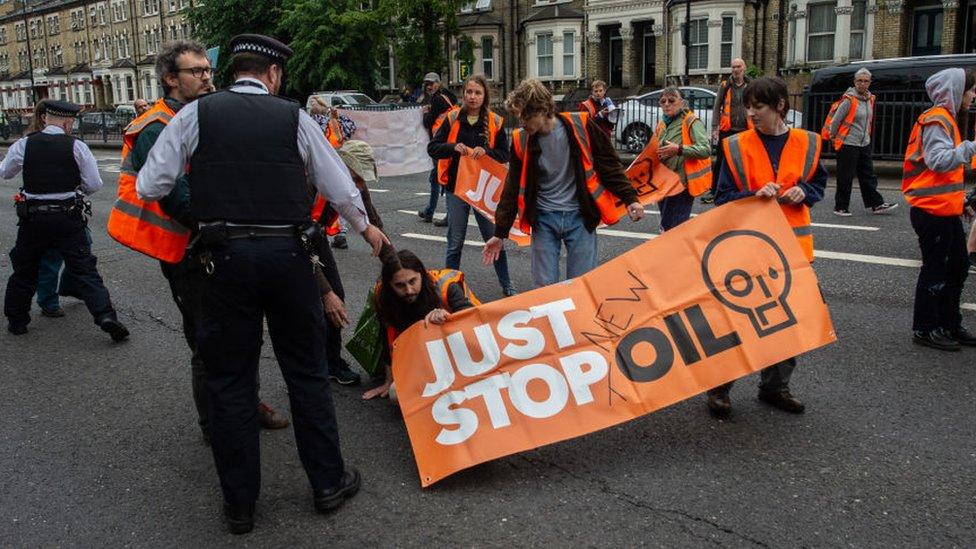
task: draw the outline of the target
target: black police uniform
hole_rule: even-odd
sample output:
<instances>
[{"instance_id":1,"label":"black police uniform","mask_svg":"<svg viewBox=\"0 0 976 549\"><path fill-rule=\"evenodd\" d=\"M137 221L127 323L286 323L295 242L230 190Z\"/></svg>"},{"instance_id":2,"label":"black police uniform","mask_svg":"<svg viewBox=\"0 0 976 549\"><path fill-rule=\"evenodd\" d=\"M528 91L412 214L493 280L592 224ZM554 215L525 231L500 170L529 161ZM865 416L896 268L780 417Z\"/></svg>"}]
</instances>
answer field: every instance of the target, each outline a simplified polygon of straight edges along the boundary
<instances>
[{"instance_id":1,"label":"black police uniform","mask_svg":"<svg viewBox=\"0 0 976 549\"><path fill-rule=\"evenodd\" d=\"M34 197L18 202L19 226L16 243L10 254L13 272L9 278L5 293L4 313L8 320L8 330L15 335L26 333L30 317L31 300L36 290L39 265L42 256L50 249L56 249L63 256L67 271L74 281L76 295L84 301L96 324L111 335L113 340L120 341L128 337L128 331L118 320L107 290L96 268L96 261L86 237L83 195L68 199L46 199L45 196L76 192L82 185L80 168L74 156L75 138L65 134L37 132L26 137L23 159L23 192ZM58 101L47 101L48 116L74 117L81 108L76 105Z\"/></svg>"}]
</instances>

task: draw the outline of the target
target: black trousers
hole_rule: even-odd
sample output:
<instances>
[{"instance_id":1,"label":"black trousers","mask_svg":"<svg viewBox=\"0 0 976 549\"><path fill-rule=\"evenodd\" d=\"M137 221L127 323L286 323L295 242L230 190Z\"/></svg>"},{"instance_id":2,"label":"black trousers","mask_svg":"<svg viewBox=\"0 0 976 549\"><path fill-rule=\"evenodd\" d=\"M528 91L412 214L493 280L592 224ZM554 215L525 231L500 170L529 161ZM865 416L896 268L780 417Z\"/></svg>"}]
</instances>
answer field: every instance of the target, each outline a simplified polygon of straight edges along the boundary
<instances>
[{"instance_id":1,"label":"black trousers","mask_svg":"<svg viewBox=\"0 0 976 549\"><path fill-rule=\"evenodd\" d=\"M183 333L191 353L192 394L198 417L199 425L202 431L207 432L209 427L206 393L206 372L203 360L197 344L197 331L202 312L202 300L205 272L198 258L188 252L187 256L178 264L160 262L161 270L169 285L174 300L181 314Z\"/></svg>"},{"instance_id":2,"label":"black trousers","mask_svg":"<svg viewBox=\"0 0 976 549\"><path fill-rule=\"evenodd\" d=\"M945 217L933 215L913 206L910 210L910 220L919 240L922 256L922 265L916 286L913 321L913 330L927 331L937 328L953 330L961 326L960 302L964 283L968 275L967 237L960 216Z\"/></svg>"},{"instance_id":3,"label":"black trousers","mask_svg":"<svg viewBox=\"0 0 976 549\"><path fill-rule=\"evenodd\" d=\"M660 225L663 230L667 231L690 219L691 214L694 202L694 197L692 197L686 188L682 192L665 198L659 202L659 209L661 217Z\"/></svg>"},{"instance_id":4,"label":"black trousers","mask_svg":"<svg viewBox=\"0 0 976 549\"><path fill-rule=\"evenodd\" d=\"M837 153L836 163L837 167L836 175L837 183L837 189L835 197L835 210L849 210L853 178L857 176L858 182L863 203L866 209L880 205L884 202L882 195L877 191L878 181L874 170L870 145L861 147L848 145L843 145Z\"/></svg>"},{"instance_id":5,"label":"black trousers","mask_svg":"<svg viewBox=\"0 0 976 549\"><path fill-rule=\"evenodd\" d=\"M339 298L345 301L345 295L334 254L326 240L319 248L318 253L322 267L322 271L333 291ZM325 352L328 364L334 367L340 367L346 361L341 357L342 341L342 329L326 319L325 324Z\"/></svg>"},{"instance_id":6,"label":"black trousers","mask_svg":"<svg viewBox=\"0 0 976 549\"><path fill-rule=\"evenodd\" d=\"M796 358L793 357L760 370L760 377L759 392L778 392L788 388L790 379L797 364ZM708 390L707 394L714 395L728 395L735 381L733 381Z\"/></svg>"},{"instance_id":7,"label":"black trousers","mask_svg":"<svg viewBox=\"0 0 976 549\"><path fill-rule=\"evenodd\" d=\"M30 322L31 302L37 287L39 265L42 257L49 249L57 250L63 257L66 271L74 282L72 291L84 301L96 324L106 318L116 318L116 313L112 305L109 294L97 270L97 260L92 253L86 234L86 222L79 211L68 212L34 213L29 219L20 221L15 245L9 254L13 271L8 280L5 296L4 313L10 323L26 325Z\"/></svg>"},{"instance_id":8,"label":"black trousers","mask_svg":"<svg viewBox=\"0 0 976 549\"><path fill-rule=\"evenodd\" d=\"M203 310L197 332L197 343L206 368L207 394L213 453L225 500L232 504L249 504L257 499L260 487L259 426L257 412L256 379L262 344L263 321L266 317L274 351L288 389L298 452L314 491L337 486L344 468L324 352L325 319L311 264L297 239L288 236L230 240L211 249L214 270L205 280L202 300Z\"/></svg>"}]
</instances>

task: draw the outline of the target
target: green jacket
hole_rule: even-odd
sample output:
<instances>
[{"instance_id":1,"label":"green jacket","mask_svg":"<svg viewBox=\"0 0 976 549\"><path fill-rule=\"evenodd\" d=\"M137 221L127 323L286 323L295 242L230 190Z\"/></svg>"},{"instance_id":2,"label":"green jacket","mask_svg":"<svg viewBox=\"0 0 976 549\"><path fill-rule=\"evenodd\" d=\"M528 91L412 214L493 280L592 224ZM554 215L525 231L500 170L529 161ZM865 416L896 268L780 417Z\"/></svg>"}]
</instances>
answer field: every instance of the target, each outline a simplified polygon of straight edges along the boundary
<instances>
[{"instance_id":1,"label":"green jacket","mask_svg":"<svg viewBox=\"0 0 976 549\"><path fill-rule=\"evenodd\" d=\"M672 157L663 161L668 168L679 174L682 183L687 186L687 178L685 173L684 162L686 158L707 158L711 156L712 147L704 124L699 118L691 126L691 137L694 144L690 146L685 146L681 155ZM682 145L682 124L685 116L692 114L690 110L684 108L665 128L659 139L660 146L668 141L675 144Z\"/></svg>"}]
</instances>

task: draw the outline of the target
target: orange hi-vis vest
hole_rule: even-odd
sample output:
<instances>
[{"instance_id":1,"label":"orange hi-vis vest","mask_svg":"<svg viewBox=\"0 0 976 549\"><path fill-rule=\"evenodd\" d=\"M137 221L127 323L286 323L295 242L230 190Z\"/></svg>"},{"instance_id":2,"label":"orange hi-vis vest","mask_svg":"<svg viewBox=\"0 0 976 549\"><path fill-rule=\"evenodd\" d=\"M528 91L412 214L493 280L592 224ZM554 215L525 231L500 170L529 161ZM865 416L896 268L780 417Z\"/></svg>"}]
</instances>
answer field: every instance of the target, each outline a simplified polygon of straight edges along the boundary
<instances>
[{"instance_id":1,"label":"orange hi-vis vest","mask_svg":"<svg viewBox=\"0 0 976 549\"><path fill-rule=\"evenodd\" d=\"M722 142L726 161L738 189L756 191L769 182L775 182L781 185L782 192L801 182L809 182L813 176L817 167L821 151L822 142L818 134L800 129L790 129L778 163L778 169L775 173L764 145L756 130L752 129L733 135ZM814 257L813 239L809 207L802 202L798 204L780 204L782 210L793 230L808 260L812 262Z\"/></svg>"},{"instance_id":2,"label":"orange hi-vis vest","mask_svg":"<svg viewBox=\"0 0 976 549\"><path fill-rule=\"evenodd\" d=\"M453 105L448 109L437 117L432 125L431 132L431 137L435 136L442 125L453 112L456 116L460 109L459 105Z\"/></svg>"},{"instance_id":3,"label":"orange hi-vis vest","mask_svg":"<svg viewBox=\"0 0 976 549\"><path fill-rule=\"evenodd\" d=\"M946 217L962 215L964 206L964 169L962 164L947 172L937 172L928 168L924 161L925 153L923 149L921 136L923 127L931 125L940 125L952 137L954 146L958 146L962 141L960 132L953 114L943 107L937 106L927 110L920 115L911 132L905 154L903 170L902 190L910 206L919 208L933 215Z\"/></svg>"},{"instance_id":4,"label":"orange hi-vis vest","mask_svg":"<svg viewBox=\"0 0 976 549\"><path fill-rule=\"evenodd\" d=\"M687 181L687 189L692 196L698 196L711 189L712 181L711 157L697 158L686 157L684 161L684 168ZM692 112L687 111L682 121L682 147L688 147L694 145L691 132L691 125L701 120ZM653 139L660 143L660 139L666 128L663 120L658 123Z\"/></svg>"},{"instance_id":5,"label":"orange hi-vis vest","mask_svg":"<svg viewBox=\"0 0 976 549\"><path fill-rule=\"evenodd\" d=\"M831 140L830 131L830 127L833 123L833 119L839 106L846 100L850 101L850 107L848 112L844 119L839 126L837 132L832 141L832 145L835 151L839 151L843 145L843 141L849 133L852 124L856 116L856 112L859 104L859 98L845 94L841 99L833 103L830 108L821 131L821 137L825 140ZM876 98L872 93L869 98L870 106L869 117L867 123L867 130L869 137L872 133L874 110Z\"/></svg>"},{"instance_id":6,"label":"orange hi-vis vest","mask_svg":"<svg viewBox=\"0 0 976 549\"><path fill-rule=\"evenodd\" d=\"M608 226L614 224L626 214L626 206L615 196L604 187L595 169L590 139L585 127L590 117L586 112L561 112L556 114L569 123L573 135L580 149L580 159L582 163L587 191L601 213L601 221ZM513 131L513 151L522 164L518 202L518 210L524 214L525 210L525 195L527 179L527 167L530 161L528 150L529 135L520 128ZM520 219L519 227L525 234L531 234L531 225L523 215Z\"/></svg>"},{"instance_id":7,"label":"orange hi-vis vest","mask_svg":"<svg viewBox=\"0 0 976 549\"><path fill-rule=\"evenodd\" d=\"M118 186L118 198L109 216L107 228L109 235L122 244L134 250L168 263L177 263L181 261L191 237L191 230L164 213L157 202L146 202L138 198L136 191L137 172L133 167L130 153L142 130L156 121L167 125L175 114L162 97L146 112L131 122L124 130L121 157L121 168Z\"/></svg>"},{"instance_id":8,"label":"orange hi-vis vest","mask_svg":"<svg viewBox=\"0 0 976 549\"><path fill-rule=\"evenodd\" d=\"M320 223L324 226L326 234L330 236L334 236L340 233L341 229L338 212L333 209L327 219L319 221L328 204L327 200L317 193L313 205L311 213L312 220Z\"/></svg>"},{"instance_id":9,"label":"orange hi-vis vest","mask_svg":"<svg viewBox=\"0 0 976 549\"><path fill-rule=\"evenodd\" d=\"M731 128L731 101L732 93L731 84L727 81L723 80L720 85L725 91L723 102L723 107L721 113L719 124L719 131L729 131ZM747 115L746 119L747 129L753 129L753 122Z\"/></svg>"},{"instance_id":10,"label":"orange hi-vis vest","mask_svg":"<svg viewBox=\"0 0 976 549\"><path fill-rule=\"evenodd\" d=\"M428 271L434 281L444 309L450 312L455 312L451 310L448 298L448 291L450 286L456 283L460 284L465 296L475 306L481 305L481 303L466 283L463 272L457 270L444 268L444 269L436 270L432 269ZM394 340L401 334L394 327L388 326L386 331L388 344L392 352ZM374 295L378 296L380 291L380 282L377 282L374 291Z\"/></svg>"},{"instance_id":11,"label":"orange hi-vis vest","mask_svg":"<svg viewBox=\"0 0 976 549\"><path fill-rule=\"evenodd\" d=\"M460 120L461 110L457 108L448 111L445 121L449 124L450 130L447 138L446 143L456 143L461 124ZM494 149L496 137L503 124L502 117L493 112L489 111L488 122L488 140L487 147L490 149ZM438 182L442 185L449 185L449 168L454 159L450 158L438 160Z\"/></svg>"},{"instance_id":12,"label":"orange hi-vis vest","mask_svg":"<svg viewBox=\"0 0 976 549\"><path fill-rule=\"evenodd\" d=\"M340 149L345 141L340 122L337 119L330 116L325 131L325 136L334 149Z\"/></svg>"}]
</instances>

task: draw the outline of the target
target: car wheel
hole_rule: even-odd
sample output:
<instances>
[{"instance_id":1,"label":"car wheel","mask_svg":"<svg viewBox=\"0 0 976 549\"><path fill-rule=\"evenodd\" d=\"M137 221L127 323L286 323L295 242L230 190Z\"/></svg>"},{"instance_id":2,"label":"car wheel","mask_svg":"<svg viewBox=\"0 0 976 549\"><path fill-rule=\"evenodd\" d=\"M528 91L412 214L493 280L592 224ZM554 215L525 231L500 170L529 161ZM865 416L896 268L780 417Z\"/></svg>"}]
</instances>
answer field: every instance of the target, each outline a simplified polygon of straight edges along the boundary
<instances>
[{"instance_id":1,"label":"car wheel","mask_svg":"<svg viewBox=\"0 0 976 549\"><path fill-rule=\"evenodd\" d=\"M623 139L625 147L631 154L639 154L644 148L649 141L651 136L651 129L645 124L638 122L630 125L623 131Z\"/></svg>"}]
</instances>

